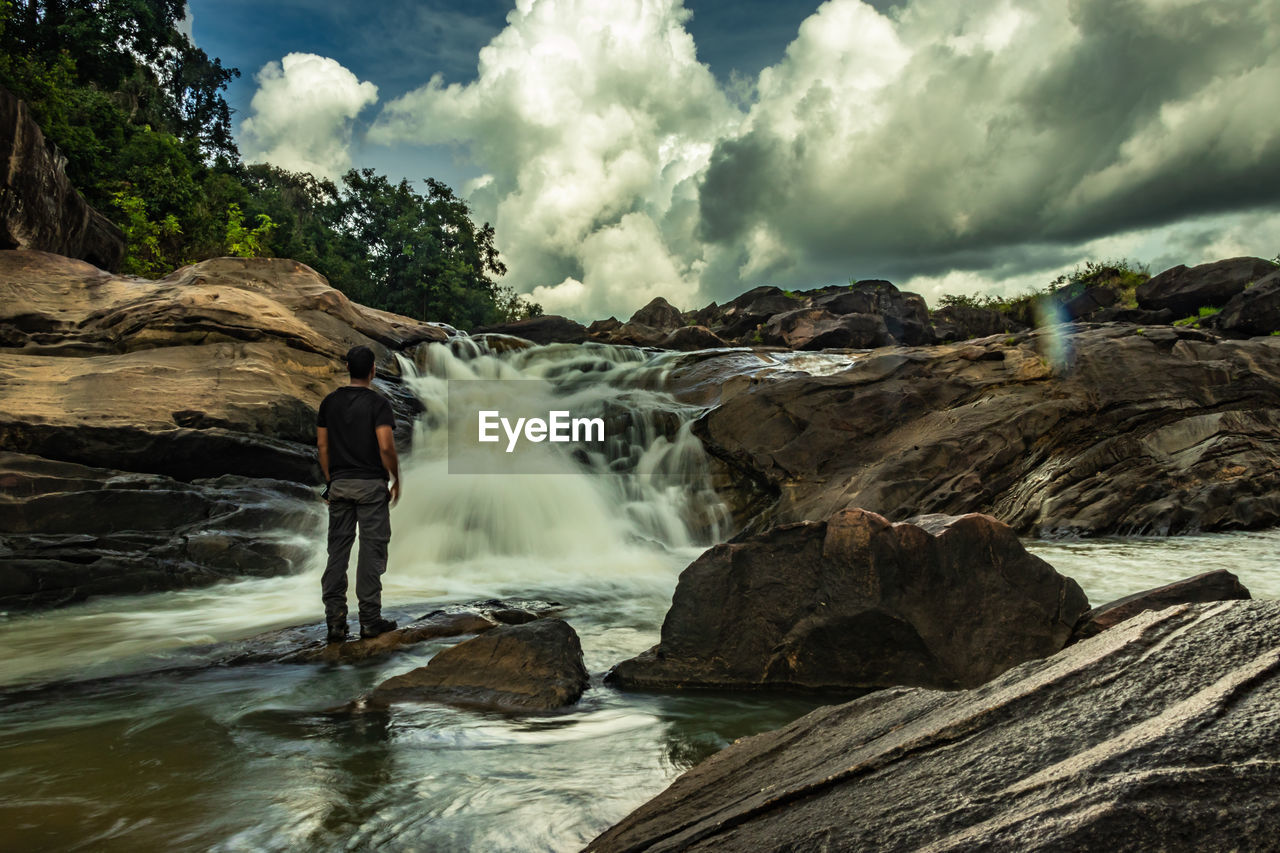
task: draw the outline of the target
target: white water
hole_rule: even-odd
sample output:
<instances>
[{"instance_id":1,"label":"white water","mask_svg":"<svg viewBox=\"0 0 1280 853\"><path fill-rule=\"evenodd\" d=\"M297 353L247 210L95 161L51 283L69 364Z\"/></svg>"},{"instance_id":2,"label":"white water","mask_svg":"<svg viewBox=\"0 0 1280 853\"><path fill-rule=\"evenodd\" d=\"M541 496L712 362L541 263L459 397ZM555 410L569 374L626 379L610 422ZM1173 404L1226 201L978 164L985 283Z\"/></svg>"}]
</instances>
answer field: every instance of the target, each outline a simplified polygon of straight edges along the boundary
<instances>
[{"instance_id":1,"label":"white water","mask_svg":"<svg viewBox=\"0 0 1280 853\"><path fill-rule=\"evenodd\" d=\"M677 573L707 545L720 540L727 513L708 485L701 449L687 428L696 409L678 403L662 390L666 370L637 350L603 347L543 347L496 357L465 339L420 350L420 364L401 360L406 379L428 411L418 424L413 453L403 462L403 496L391 512L393 533L384 585L384 607L512 595L554 597L566 590L589 599L669 597ZM267 630L319 620L319 577L325 559L322 536L306 571L291 577L244 581L200 589L101 599L57 610L10 616L0 621L0 684L109 674L163 664L182 647L238 639ZM552 445L537 445L522 459L550 476L507 475L508 458L491 458L492 473L450 474L445 451L449 380L527 380L522 382L476 382L477 388L509 393L512 387L584 413L621 405L633 414L636 426L628 440L612 449L642 474L610 473L608 454L596 454L584 465ZM649 414L669 412L686 423L671 442L651 429ZM510 400L492 399L468 401L500 408Z\"/></svg>"},{"instance_id":2,"label":"white water","mask_svg":"<svg viewBox=\"0 0 1280 853\"><path fill-rule=\"evenodd\" d=\"M667 785L680 771L739 737L783 725L812 706L784 697L626 694L593 685L572 713L552 718L505 718L410 702L383 720L327 713L386 678L423 664L450 641L440 640L366 666L272 665L197 669L5 697L0 707L0 846L17 849L408 850L574 850ZM393 539L384 595L388 608L508 594L562 599L582 640L588 670L595 675L654 643L679 571L708 543L722 536L722 509L707 489L699 448L686 427L693 412L662 391L666 368L682 357L594 347L546 347L494 356L463 342L427 350L409 378L428 410L405 470L405 496L392 511ZM0 685L156 669L189 653L186 647L319 620L318 582L324 543L316 541L314 565L298 576L142 596L107 598L68 608L0 619ZM498 473L450 474L442 442L448 416L448 380L522 379L516 391L538 405L569 400L573 409L624 409L636 423L625 439L581 460L542 445L519 460L556 476L510 474L501 455L468 461ZM1280 532L1213 536L1027 544L1065 574L1078 578L1094 604L1204 570L1230 568L1258 595L1280 596L1274 563ZM836 372L857 356L830 354L739 355L743 370ZM686 424L667 438L653 425L672 416ZM481 402L492 385L478 380L473 384Z\"/></svg>"}]
</instances>

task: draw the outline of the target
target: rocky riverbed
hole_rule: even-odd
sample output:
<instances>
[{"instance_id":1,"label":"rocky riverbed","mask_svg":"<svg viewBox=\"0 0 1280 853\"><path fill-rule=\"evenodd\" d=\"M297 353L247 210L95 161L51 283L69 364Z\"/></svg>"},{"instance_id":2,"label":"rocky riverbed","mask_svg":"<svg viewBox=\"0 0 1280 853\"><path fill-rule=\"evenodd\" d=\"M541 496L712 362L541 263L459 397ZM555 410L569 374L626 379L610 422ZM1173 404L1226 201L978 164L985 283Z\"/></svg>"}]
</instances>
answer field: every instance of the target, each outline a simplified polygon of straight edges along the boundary
<instances>
[{"instance_id":1,"label":"rocky riverbed","mask_svg":"<svg viewBox=\"0 0 1280 853\"><path fill-rule=\"evenodd\" d=\"M1078 321L1032 328L960 311L936 312L884 281L798 294L760 290L692 317L662 303L615 327L541 318L474 336L359 307L293 261L218 259L154 282L111 275L82 262L33 251L0 251L0 503L0 599L17 637L65 644L57 664L18 644L13 738L46 736L39 713L58 707L68 679L82 697L137 689L137 674L182 688L192 710L217 694L217 673L253 686L251 723L233 715L217 723L240 736L299 708L347 734L427 715L450 731L467 714L503 713L500 731L575 731L646 708L711 708L725 689L752 708L750 722L667 742L665 770L611 791L604 806L581 805L565 835L537 823L544 847L584 843L688 768L690 775L595 842L598 849L803 848L880 843L885 849L1048 840L1065 850L1114 838L1136 814L1158 814L1155 840L1177 838L1197 818L1211 844L1230 818L1249 839L1273 828L1265 790L1273 622L1271 603L1185 604L1248 598L1248 586L1222 571L1107 606L1061 567L1034 554L1050 538L1266 529L1280 521L1280 338L1241 332L1239 303L1268 296L1267 270L1250 261L1172 273L1140 295L1147 315L1122 319L1096 293ZM342 378L341 354L358 342L379 354L379 388L397 407L400 443L424 486L396 522L389 601L442 604L382 641L325 646L299 597L311 596L323 514L315 493L313 408ZM437 447L413 450L424 385L454 375L495 378L519 363L529 376L653 400L617 409L654 461L685 459L660 488L565 468L555 486L514 491L499 479L449 480ZM400 799L374 817L381 840L410 837L505 846L487 829L442 836L401 817ZM1174 297L1236 304L1217 325L1169 324ZM717 748L830 702L811 716L698 764ZM270 682L317 680L275 708ZM493 595L544 598L545 602L450 604ZM822 817L854 809L872 816L863 827ZM256 815L248 835L282 823L240 803ZM1080 727L1059 726L1046 709L1058 703ZM349 836L311 829L321 847ZM134 835L172 844L180 834ZM895 823L893 801L912 816ZM967 753L950 754L956 731Z\"/></svg>"}]
</instances>

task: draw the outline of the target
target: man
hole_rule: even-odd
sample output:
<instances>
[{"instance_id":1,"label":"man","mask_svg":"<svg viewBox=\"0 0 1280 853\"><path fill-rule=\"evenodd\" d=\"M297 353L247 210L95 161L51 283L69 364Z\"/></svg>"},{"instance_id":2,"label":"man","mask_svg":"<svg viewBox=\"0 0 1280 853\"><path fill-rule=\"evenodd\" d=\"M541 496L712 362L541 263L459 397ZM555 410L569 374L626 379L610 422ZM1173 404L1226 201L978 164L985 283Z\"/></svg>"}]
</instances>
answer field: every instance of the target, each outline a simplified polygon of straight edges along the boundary
<instances>
[{"instance_id":1,"label":"man","mask_svg":"<svg viewBox=\"0 0 1280 853\"><path fill-rule=\"evenodd\" d=\"M370 387L375 374L374 353L366 346L355 346L346 354L350 383L330 393L320 404L317 420L317 440L320 464L327 484L324 495L329 507L328 562L321 581L329 643L342 642L348 637L347 608L347 573L350 553L358 524L360 542L357 559L356 582L361 638L373 638L396 628L396 622L381 617L381 576L386 570L388 543L391 535L389 507L398 501L401 481L393 433L396 419L387 400Z\"/></svg>"}]
</instances>

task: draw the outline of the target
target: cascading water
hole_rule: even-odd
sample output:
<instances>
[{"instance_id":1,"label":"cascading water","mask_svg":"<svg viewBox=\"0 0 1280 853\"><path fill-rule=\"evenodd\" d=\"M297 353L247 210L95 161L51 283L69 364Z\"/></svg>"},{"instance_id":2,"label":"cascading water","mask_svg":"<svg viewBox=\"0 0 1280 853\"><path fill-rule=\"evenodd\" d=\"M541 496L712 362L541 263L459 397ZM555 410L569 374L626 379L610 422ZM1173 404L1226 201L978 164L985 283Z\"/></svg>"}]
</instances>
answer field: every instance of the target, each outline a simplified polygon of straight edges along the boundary
<instances>
[{"instance_id":1,"label":"cascading water","mask_svg":"<svg viewBox=\"0 0 1280 853\"><path fill-rule=\"evenodd\" d=\"M399 656L361 666L267 664L226 668L205 666L192 647L319 619L318 580L324 544L315 541L316 563L302 575L154 595L106 598L63 609L0 618L0 824L0 847L17 849L404 850L574 850L657 792L691 764L737 738L781 725L813 706L809 701L754 695L620 693L598 685L606 668L653 645L679 571L705 546L726 535L724 510L708 486L704 456L688 427L697 411L666 392L667 371L687 357L596 346L552 346L496 352L463 338L421 349L401 370L424 407L412 455L404 462L405 492L392 513L393 537L385 605L416 616L432 604L508 594L559 599L582 640L588 670L598 678L571 713L548 718L497 717L426 704L398 706L388 717L333 712L384 679L421 665L452 640L426 642ZM1067 573L1079 577L1095 603L1207 568L1230 567L1259 595L1280 595L1270 566L1280 532L1217 536L1027 544ZM449 466L448 420L481 404L505 409L513 394L535 409L563 408L610 421L609 441L586 452L538 445L514 460L501 452ZM738 354L723 356L760 369L828 373L849 366L847 354ZM116 675L102 682L23 692L16 684ZM451 389L467 406L449 406ZM542 476L515 473L532 465Z\"/></svg>"}]
</instances>

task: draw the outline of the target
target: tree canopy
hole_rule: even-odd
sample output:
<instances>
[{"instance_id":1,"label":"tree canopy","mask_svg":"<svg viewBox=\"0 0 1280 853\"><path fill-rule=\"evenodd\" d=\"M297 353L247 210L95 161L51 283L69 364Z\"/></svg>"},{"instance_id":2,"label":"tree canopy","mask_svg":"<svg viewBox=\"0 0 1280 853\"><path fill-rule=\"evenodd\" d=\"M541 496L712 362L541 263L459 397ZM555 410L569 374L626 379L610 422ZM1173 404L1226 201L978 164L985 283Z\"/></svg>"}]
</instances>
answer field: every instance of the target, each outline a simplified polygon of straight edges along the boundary
<instances>
[{"instance_id":1,"label":"tree canopy","mask_svg":"<svg viewBox=\"0 0 1280 853\"><path fill-rule=\"evenodd\" d=\"M475 226L466 203L441 182L427 178L425 194L367 170L349 172L339 185L308 174L242 163L232 135L231 111L222 93L239 72L208 56L176 28L185 15L183 0L0 0L0 83L28 102L43 130L66 157L68 176L91 204L118 224L126 234L125 272L154 278L196 260L222 255L291 257L313 266L349 296L365 304L422 319L443 320L463 327L541 313L541 308L495 282L504 274L491 225Z\"/></svg>"}]
</instances>

